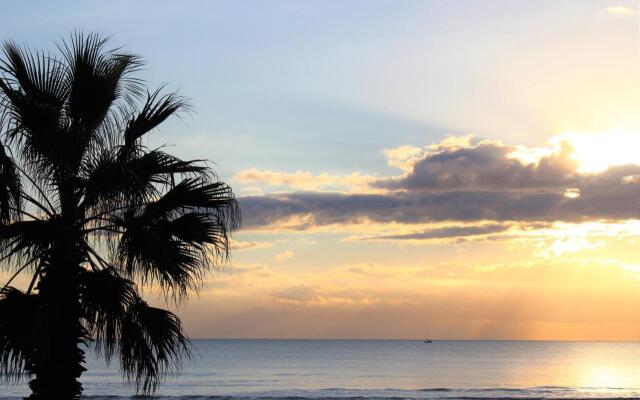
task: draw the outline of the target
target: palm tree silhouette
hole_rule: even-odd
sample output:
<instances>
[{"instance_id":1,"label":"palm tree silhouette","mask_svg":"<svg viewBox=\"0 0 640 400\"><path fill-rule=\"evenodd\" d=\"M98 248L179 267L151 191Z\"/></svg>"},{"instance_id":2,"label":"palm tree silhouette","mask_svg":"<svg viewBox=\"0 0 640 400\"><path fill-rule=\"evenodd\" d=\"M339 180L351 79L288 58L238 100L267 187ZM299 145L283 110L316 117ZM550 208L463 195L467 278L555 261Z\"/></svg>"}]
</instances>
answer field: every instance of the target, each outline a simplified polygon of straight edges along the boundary
<instances>
[{"instance_id":1,"label":"palm tree silhouette","mask_svg":"<svg viewBox=\"0 0 640 400\"><path fill-rule=\"evenodd\" d=\"M183 161L157 148L148 148L141 139L169 117L187 108L184 100L175 93L145 92L142 81L132 74L141 68L140 57L106 48L106 39L98 35L78 33L61 42L55 55L26 50L10 42L5 44L0 64L0 267L14 275L0 291L0 377L12 382L30 379L31 399L79 399L82 389L80 381L87 346L92 346L108 360L118 357L124 377L135 383L138 392L153 393L162 377L179 369L182 357L189 355L189 345L178 317L169 311L149 306L139 293L139 287L147 285L161 289L167 301L182 301L199 286L207 270L220 264L229 254L229 235L239 224L239 208L230 187L219 181L203 160ZM10 285L22 273L31 278L22 290Z\"/></svg>"}]
</instances>

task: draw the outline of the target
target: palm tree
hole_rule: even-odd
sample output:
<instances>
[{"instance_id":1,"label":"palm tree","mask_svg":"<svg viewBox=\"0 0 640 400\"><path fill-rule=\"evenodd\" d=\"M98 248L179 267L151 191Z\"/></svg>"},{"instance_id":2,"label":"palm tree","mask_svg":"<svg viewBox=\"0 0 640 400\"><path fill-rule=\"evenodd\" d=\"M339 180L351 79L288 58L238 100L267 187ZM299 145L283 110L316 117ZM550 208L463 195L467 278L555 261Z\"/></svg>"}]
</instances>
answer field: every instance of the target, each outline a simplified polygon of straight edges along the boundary
<instances>
[{"instance_id":1,"label":"palm tree","mask_svg":"<svg viewBox=\"0 0 640 400\"><path fill-rule=\"evenodd\" d=\"M133 75L142 65L138 56L106 48L106 39L96 34L76 34L59 44L54 55L26 50L10 42L4 44L0 70L0 267L13 275L0 291L0 376L11 383L30 378L31 399L79 399L82 389L80 382L86 350L91 345L108 360L118 357L124 377L135 383L139 392L152 393L165 374L177 371L183 356L189 355L189 345L179 320L174 313L147 305L138 289L147 285L162 292L167 302L180 302L201 285L205 272L225 261L229 248L229 234L239 226L239 208L230 187L219 181L203 160L186 161L143 143L143 137L168 118L186 109L185 101L175 93L145 92L142 81ZM20 289L10 285L20 275L28 277Z\"/></svg>"}]
</instances>

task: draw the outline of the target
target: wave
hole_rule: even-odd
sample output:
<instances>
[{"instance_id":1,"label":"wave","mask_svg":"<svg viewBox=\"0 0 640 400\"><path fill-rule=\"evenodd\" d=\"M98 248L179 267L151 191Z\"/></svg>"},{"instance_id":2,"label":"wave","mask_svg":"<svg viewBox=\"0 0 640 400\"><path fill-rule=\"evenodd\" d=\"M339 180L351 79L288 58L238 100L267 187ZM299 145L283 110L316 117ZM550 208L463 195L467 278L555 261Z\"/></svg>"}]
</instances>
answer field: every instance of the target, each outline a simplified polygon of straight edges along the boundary
<instances>
[{"instance_id":1,"label":"wave","mask_svg":"<svg viewBox=\"0 0 640 400\"><path fill-rule=\"evenodd\" d=\"M412 390L388 389L354 389L332 388L316 390L290 390L220 395L157 395L150 397L143 396L89 395L83 396L82 400L141 400L145 399L162 400L505 400L509 399L518 400L559 400L563 399L580 400L619 400L640 399L640 388L579 387L545 386L522 388L499 387L495 388L459 388L437 387ZM22 396L4 396L0 393L0 400L19 400Z\"/></svg>"}]
</instances>

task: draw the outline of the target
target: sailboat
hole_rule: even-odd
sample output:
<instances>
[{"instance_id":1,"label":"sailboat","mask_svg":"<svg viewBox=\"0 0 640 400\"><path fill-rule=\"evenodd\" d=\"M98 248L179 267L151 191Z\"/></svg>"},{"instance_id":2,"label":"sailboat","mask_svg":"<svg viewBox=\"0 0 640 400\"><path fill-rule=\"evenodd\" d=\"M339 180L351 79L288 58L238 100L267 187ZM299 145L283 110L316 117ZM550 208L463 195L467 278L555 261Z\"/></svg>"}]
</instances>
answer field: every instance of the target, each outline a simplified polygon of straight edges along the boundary
<instances>
[{"instance_id":1,"label":"sailboat","mask_svg":"<svg viewBox=\"0 0 640 400\"><path fill-rule=\"evenodd\" d=\"M429 338L429 333L427 328L425 338L423 342L427 344L430 344L434 342L430 339Z\"/></svg>"}]
</instances>

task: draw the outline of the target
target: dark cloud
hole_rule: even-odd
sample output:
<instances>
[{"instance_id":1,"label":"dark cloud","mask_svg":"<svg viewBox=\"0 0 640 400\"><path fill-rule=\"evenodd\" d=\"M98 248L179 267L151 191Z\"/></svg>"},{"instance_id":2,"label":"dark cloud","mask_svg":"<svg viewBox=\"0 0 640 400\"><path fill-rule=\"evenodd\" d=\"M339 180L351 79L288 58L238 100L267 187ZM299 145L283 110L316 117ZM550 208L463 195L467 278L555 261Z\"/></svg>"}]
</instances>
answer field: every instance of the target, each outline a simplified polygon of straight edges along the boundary
<instances>
[{"instance_id":1,"label":"dark cloud","mask_svg":"<svg viewBox=\"0 0 640 400\"><path fill-rule=\"evenodd\" d=\"M489 190L554 188L570 186L577 180L576 161L571 158L574 149L564 141L558 150L540 159L538 163L526 163L519 159L509 156L518 150L515 146L506 145L499 142L482 141L472 146L449 148L429 154L415 164L412 171L401 179L384 179L376 183L376 186L391 189L426 190Z\"/></svg>"},{"instance_id":2,"label":"dark cloud","mask_svg":"<svg viewBox=\"0 0 640 400\"><path fill-rule=\"evenodd\" d=\"M243 226L248 229L271 225L291 217L312 215L312 220L305 219L297 228L303 230L318 225L362 222L368 220L375 222L424 223L448 220L469 222L485 220L498 221L558 221L575 222L598 219L619 220L640 218L640 184L623 182L623 176L617 176L616 183L603 179L588 180L579 185L580 197L570 198L564 196L564 191L464 191L432 192L393 192L386 194L353 194L302 192L269 196L244 197L240 199L244 220Z\"/></svg>"},{"instance_id":3,"label":"dark cloud","mask_svg":"<svg viewBox=\"0 0 640 400\"><path fill-rule=\"evenodd\" d=\"M243 211L245 228L270 225L289 217L311 215L314 221L305 220L301 229L318 225L326 225L340 223L356 223L365 219L375 222L421 223L448 220L466 221L491 220L520 220L561 219L557 213L562 203L568 200L560 193L526 193L484 191L478 192L394 192L387 194L348 194L302 192L270 196L248 197L241 198L241 206Z\"/></svg>"}]
</instances>

